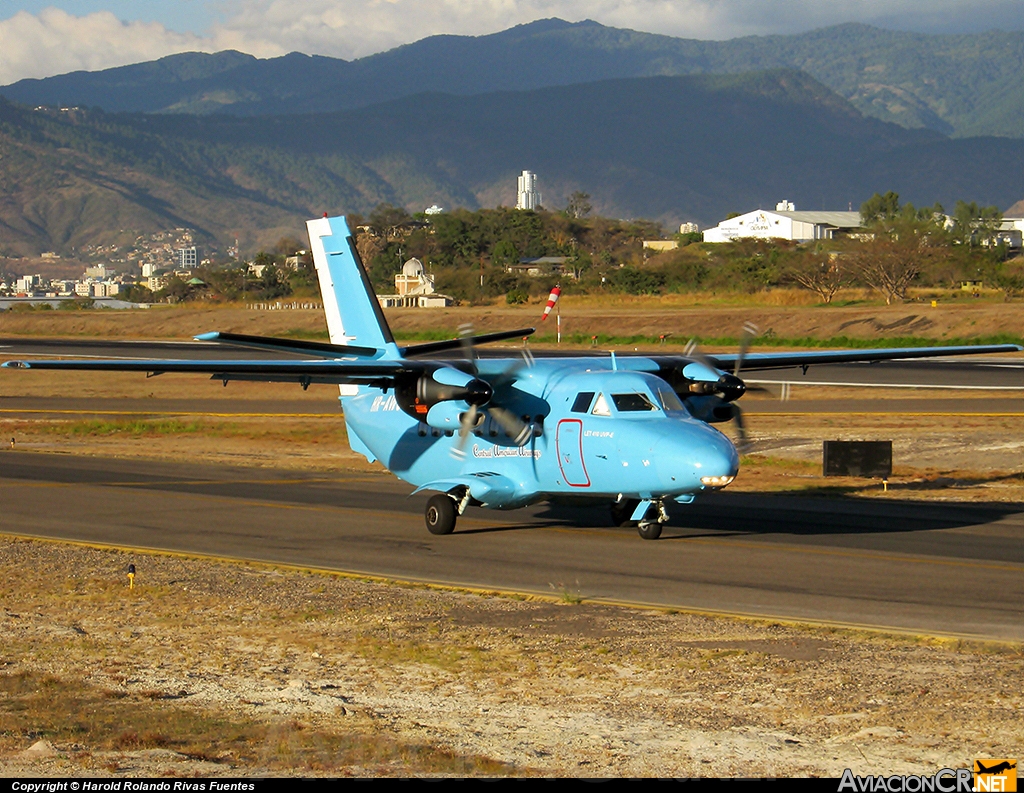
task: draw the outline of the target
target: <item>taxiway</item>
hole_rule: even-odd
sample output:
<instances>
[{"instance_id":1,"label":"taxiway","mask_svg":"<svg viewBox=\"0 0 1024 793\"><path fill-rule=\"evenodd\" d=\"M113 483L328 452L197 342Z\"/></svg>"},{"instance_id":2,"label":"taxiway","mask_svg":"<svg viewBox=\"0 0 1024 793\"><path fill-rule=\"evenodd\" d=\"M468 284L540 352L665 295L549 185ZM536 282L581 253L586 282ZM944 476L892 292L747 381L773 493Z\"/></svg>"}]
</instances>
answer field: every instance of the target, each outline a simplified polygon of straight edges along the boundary
<instances>
[{"instance_id":1,"label":"taxiway","mask_svg":"<svg viewBox=\"0 0 1024 793\"><path fill-rule=\"evenodd\" d=\"M470 509L452 536L433 537L422 526L425 495L409 496L411 488L388 476L373 474L314 474L0 451L0 499L3 533L260 561L478 589L653 606L774 619L1014 641L1024 640L1024 507L1017 504L922 503L895 499L832 499L720 493L672 510L672 521L660 542L641 542L633 529L610 528L605 508L547 505L506 513ZM145 575L145 561L138 559L140 577Z\"/></svg>"}]
</instances>

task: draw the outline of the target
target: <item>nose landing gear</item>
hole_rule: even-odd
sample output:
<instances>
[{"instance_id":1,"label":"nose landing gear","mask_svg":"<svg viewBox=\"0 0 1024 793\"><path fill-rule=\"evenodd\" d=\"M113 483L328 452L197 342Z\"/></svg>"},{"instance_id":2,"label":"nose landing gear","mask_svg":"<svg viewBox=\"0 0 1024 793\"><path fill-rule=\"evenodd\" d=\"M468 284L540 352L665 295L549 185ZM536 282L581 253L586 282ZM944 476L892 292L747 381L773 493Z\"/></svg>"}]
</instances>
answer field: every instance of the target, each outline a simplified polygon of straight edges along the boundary
<instances>
[{"instance_id":1,"label":"nose landing gear","mask_svg":"<svg viewBox=\"0 0 1024 793\"><path fill-rule=\"evenodd\" d=\"M623 526L635 525L641 538L649 540L658 539L661 535L663 526L668 520L668 515L662 499L649 499L645 500L631 499L621 497L609 505L613 524L617 526Z\"/></svg>"}]
</instances>

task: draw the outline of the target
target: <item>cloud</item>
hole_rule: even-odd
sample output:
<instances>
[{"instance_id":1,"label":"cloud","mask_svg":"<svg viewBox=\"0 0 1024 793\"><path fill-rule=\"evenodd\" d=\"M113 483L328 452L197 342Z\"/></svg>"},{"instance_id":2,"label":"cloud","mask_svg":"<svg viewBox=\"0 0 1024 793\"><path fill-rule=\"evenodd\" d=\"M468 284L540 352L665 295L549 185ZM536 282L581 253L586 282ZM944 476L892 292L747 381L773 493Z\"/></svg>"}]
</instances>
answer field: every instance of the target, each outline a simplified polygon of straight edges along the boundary
<instances>
[{"instance_id":1,"label":"cloud","mask_svg":"<svg viewBox=\"0 0 1024 793\"><path fill-rule=\"evenodd\" d=\"M48 8L36 15L23 11L6 20L0 21L0 85L28 77L42 77L81 69L92 70L152 59L191 49L205 49L203 40L195 35L170 32L159 23L122 22L109 12L99 12L78 18L56 8Z\"/></svg>"},{"instance_id":2,"label":"cloud","mask_svg":"<svg viewBox=\"0 0 1024 793\"><path fill-rule=\"evenodd\" d=\"M1016 0L851 0L838 5L814 0L562 0L303 0L210 0L219 21L206 30L189 32L186 17L171 30L155 21L122 21L107 10L78 16L50 7L36 14L22 11L0 22L0 85L26 77L42 77L80 69L94 70L154 59L178 52L235 49L265 58L296 51L346 58L360 57L436 34L481 35L550 16L575 21L590 18L607 25L676 36L707 39L796 32L854 20L893 28L931 32L966 32L992 28L1017 29L1024 27L1024 3ZM190 4L178 4L185 15Z\"/></svg>"}]
</instances>

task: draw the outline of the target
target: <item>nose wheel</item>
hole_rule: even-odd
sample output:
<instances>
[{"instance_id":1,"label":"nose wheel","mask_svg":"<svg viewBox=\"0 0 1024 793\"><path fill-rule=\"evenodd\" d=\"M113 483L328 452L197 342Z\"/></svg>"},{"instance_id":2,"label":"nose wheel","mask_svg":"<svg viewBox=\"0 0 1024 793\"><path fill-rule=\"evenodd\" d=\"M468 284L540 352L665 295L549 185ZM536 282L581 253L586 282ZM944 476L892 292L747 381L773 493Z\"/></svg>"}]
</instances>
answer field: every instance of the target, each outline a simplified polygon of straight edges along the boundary
<instances>
[{"instance_id":1,"label":"nose wheel","mask_svg":"<svg viewBox=\"0 0 1024 793\"><path fill-rule=\"evenodd\" d=\"M622 527L629 526L636 526L640 537L649 540L657 539L661 536L663 525L669 520L663 501L659 500L649 500L643 503L638 499L621 498L611 503L610 510L613 525ZM641 518L637 513L643 514Z\"/></svg>"},{"instance_id":2,"label":"nose wheel","mask_svg":"<svg viewBox=\"0 0 1024 793\"><path fill-rule=\"evenodd\" d=\"M637 527L639 536L643 539L648 540L656 540L661 536L663 525L659 520L649 521L645 520L640 522Z\"/></svg>"}]
</instances>

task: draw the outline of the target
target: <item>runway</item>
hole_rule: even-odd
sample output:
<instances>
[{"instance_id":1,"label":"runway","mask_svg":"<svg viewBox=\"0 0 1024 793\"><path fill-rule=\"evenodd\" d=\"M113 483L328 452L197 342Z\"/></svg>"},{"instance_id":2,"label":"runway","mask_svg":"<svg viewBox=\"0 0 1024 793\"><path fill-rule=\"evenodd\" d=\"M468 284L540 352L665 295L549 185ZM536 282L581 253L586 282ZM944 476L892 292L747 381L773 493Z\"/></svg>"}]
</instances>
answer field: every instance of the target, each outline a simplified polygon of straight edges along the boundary
<instances>
[{"instance_id":1,"label":"runway","mask_svg":"<svg viewBox=\"0 0 1024 793\"><path fill-rule=\"evenodd\" d=\"M438 538L426 532L421 515L426 495L408 497L412 488L386 476L342 474L328 476L215 466L113 460L6 451L0 452L0 499L3 533L283 563L412 581L719 613L1016 641L1024 640L1024 505L925 503L884 499L844 500L721 493L672 509L672 521L659 542L642 542L633 529L608 528L605 508L542 505L504 514L470 508L453 535ZM137 558L140 580L145 577L145 557Z\"/></svg>"}]
</instances>

